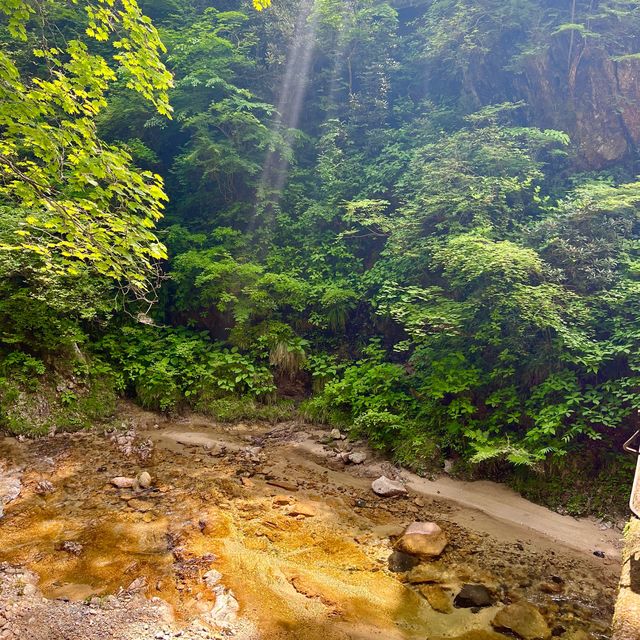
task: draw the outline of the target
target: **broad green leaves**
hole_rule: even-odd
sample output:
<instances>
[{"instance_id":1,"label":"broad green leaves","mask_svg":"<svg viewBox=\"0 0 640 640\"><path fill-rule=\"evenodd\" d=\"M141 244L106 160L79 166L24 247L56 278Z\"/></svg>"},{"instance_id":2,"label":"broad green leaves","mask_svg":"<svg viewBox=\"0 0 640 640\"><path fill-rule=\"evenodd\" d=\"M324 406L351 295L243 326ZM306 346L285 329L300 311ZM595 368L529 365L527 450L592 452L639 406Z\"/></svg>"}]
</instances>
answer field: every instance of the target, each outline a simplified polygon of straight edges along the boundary
<instances>
[{"instance_id":1,"label":"broad green leaves","mask_svg":"<svg viewBox=\"0 0 640 640\"><path fill-rule=\"evenodd\" d=\"M133 0L99 0L84 6L86 40L71 40L58 46L42 46L31 51L40 64L35 74L22 72L12 59L8 45L0 53L0 172L2 179L0 197L32 212L24 220L12 243L4 243L3 248L36 252L49 266L74 275L86 265L138 292L148 290L156 261L166 257L166 251L152 230L162 214L165 197L161 176L135 169L129 155L120 148L103 143L98 137L95 118L106 107L108 90L121 75L126 85L154 104L160 114L171 115L167 93L173 79L160 60L164 48L155 29ZM40 39L39 27L29 19L36 9L30 3L9 0L0 4L0 9L9 19L9 30L16 39L30 42ZM112 61L92 51L91 41L111 43L115 51Z\"/></svg>"}]
</instances>

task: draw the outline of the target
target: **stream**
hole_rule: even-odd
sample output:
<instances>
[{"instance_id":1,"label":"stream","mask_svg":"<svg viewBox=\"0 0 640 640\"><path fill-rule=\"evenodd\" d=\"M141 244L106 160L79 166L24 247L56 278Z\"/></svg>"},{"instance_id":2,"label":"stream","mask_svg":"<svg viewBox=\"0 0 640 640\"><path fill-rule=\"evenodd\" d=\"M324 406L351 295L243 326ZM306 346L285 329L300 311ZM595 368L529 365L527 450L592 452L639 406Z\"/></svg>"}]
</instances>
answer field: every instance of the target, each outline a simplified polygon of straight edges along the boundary
<instances>
[{"instance_id":1,"label":"stream","mask_svg":"<svg viewBox=\"0 0 640 640\"><path fill-rule=\"evenodd\" d=\"M608 639L620 563L620 534L591 520L576 520L531 504L504 487L486 482L464 483L446 477L428 481L398 469L358 444L354 449L368 454L364 464L346 464L344 455L355 445L311 426L297 423L221 425L197 416L170 419L127 405L122 408L121 428L113 432L62 434L35 441L0 440L0 493L14 487L0 523L0 639L28 640L210 638L325 640L368 639L401 640L506 640L524 636L491 624L499 610L511 604L530 602L542 615L552 636L569 640ZM412 521L437 521L450 541L442 557L414 568L415 560L393 551L395 540ZM381 475L402 480L410 491L405 497L380 498L371 491L371 480ZM491 606L454 606L464 584L481 585L491 594ZM115 477L136 478L144 470L151 476L150 486L118 487L112 481Z\"/></svg>"}]
</instances>

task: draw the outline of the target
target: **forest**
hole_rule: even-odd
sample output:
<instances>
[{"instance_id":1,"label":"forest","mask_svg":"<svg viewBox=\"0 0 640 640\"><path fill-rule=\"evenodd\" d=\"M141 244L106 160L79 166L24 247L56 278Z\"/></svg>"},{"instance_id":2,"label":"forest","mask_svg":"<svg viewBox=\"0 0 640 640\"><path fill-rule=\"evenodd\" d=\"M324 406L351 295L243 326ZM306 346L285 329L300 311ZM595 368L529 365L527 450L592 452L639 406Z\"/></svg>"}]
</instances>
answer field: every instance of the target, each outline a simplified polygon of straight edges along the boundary
<instances>
[{"instance_id":1,"label":"forest","mask_svg":"<svg viewBox=\"0 0 640 640\"><path fill-rule=\"evenodd\" d=\"M118 397L130 397L145 408L176 414L190 409L221 421L298 419L348 430L410 469L429 474L451 459L460 475L505 479L535 498L576 514L602 511L611 500L624 505L633 462L620 454L622 442L635 431L640 400L640 184L636 177L640 136L640 12L636 0L276 0L159 0L123 1L2 0L0 42L0 424L9 434L33 435L80 430L112 415Z\"/></svg>"},{"instance_id":2,"label":"forest","mask_svg":"<svg viewBox=\"0 0 640 640\"><path fill-rule=\"evenodd\" d=\"M640 0L0 0L0 640L581 640L640 640Z\"/></svg>"}]
</instances>

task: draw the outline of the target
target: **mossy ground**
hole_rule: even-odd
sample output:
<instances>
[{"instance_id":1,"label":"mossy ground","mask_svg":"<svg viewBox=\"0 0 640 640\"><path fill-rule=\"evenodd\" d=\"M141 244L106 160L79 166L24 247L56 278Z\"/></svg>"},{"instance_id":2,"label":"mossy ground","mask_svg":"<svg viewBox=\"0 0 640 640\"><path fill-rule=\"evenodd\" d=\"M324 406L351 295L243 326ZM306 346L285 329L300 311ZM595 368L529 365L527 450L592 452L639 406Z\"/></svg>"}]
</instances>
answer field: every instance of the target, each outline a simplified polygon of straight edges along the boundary
<instances>
[{"instance_id":1,"label":"mossy ground","mask_svg":"<svg viewBox=\"0 0 640 640\"><path fill-rule=\"evenodd\" d=\"M39 380L33 380L28 383L6 379L0 380L0 429L12 435L41 436L60 431L77 431L91 427L100 422L107 420L115 415L117 397L112 380L107 376L90 376L77 384L69 380L65 382L52 376L46 376Z\"/></svg>"}]
</instances>

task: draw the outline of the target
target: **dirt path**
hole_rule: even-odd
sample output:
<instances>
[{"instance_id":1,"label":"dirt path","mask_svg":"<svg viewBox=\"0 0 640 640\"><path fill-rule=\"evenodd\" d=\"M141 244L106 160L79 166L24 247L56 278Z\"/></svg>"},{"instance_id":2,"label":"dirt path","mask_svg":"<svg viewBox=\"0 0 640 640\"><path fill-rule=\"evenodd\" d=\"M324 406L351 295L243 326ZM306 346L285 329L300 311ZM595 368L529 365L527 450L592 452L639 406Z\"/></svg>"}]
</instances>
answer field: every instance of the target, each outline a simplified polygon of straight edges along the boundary
<instances>
[{"instance_id":1,"label":"dirt path","mask_svg":"<svg viewBox=\"0 0 640 640\"><path fill-rule=\"evenodd\" d=\"M492 630L490 622L503 605L526 600L536 605L557 637L607 638L618 571L617 536L591 522L558 516L490 483L458 483L446 478L431 482L403 472L372 456L362 465L347 465L335 456L352 446L341 439L325 444L327 433L296 424L221 426L196 418L172 423L129 406L126 429L114 435L78 434L22 443L10 439L0 443L0 487L21 481L21 495L7 505L0 526L0 637L33 640L200 638L235 637L248 640L438 639L503 640L507 637ZM427 567L438 575L430 585L409 582L409 573L396 571L407 558L392 557L394 538L413 520L435 520L445 529L451 543L442 557ZM492 594L493 605L477 609L451 607L453 597L465 583L484 584ZM405 480L410 495L385 501L371 493L371 478L382 473ZM114 476L135 476L144 468L154 478L151 488L117 488L109 482ZM592 556L595 549L605 552L605 559ZM581 630L591 635L571 636Z\"/></svg>"},{"instance_id":2,"label":"dirt path","mask_svg":"<svg viewBox=\"0 0 640 640\"><path fill-rule=\"evenodd\" d=\"M489 481L467 482L443 476L431 481L404 470L396 471L398 477L404 481L407 487L417 494L451 502L457 512L456 520L459 524L494 535L506 540L524 536L532 543L544 549L558 545L590 555L596 550L604 553L606 558L618 565L621 551L621 533L611 528L604 528L594 518L576 518L559 514L525 499L507 486ZM315 440L306 440L294 446L322 458L326 454ZM372 477L384 471L384 467L366 468L365 475ZM350 472L361 473L359 468Z\"/></svg>"}]
</instances>

